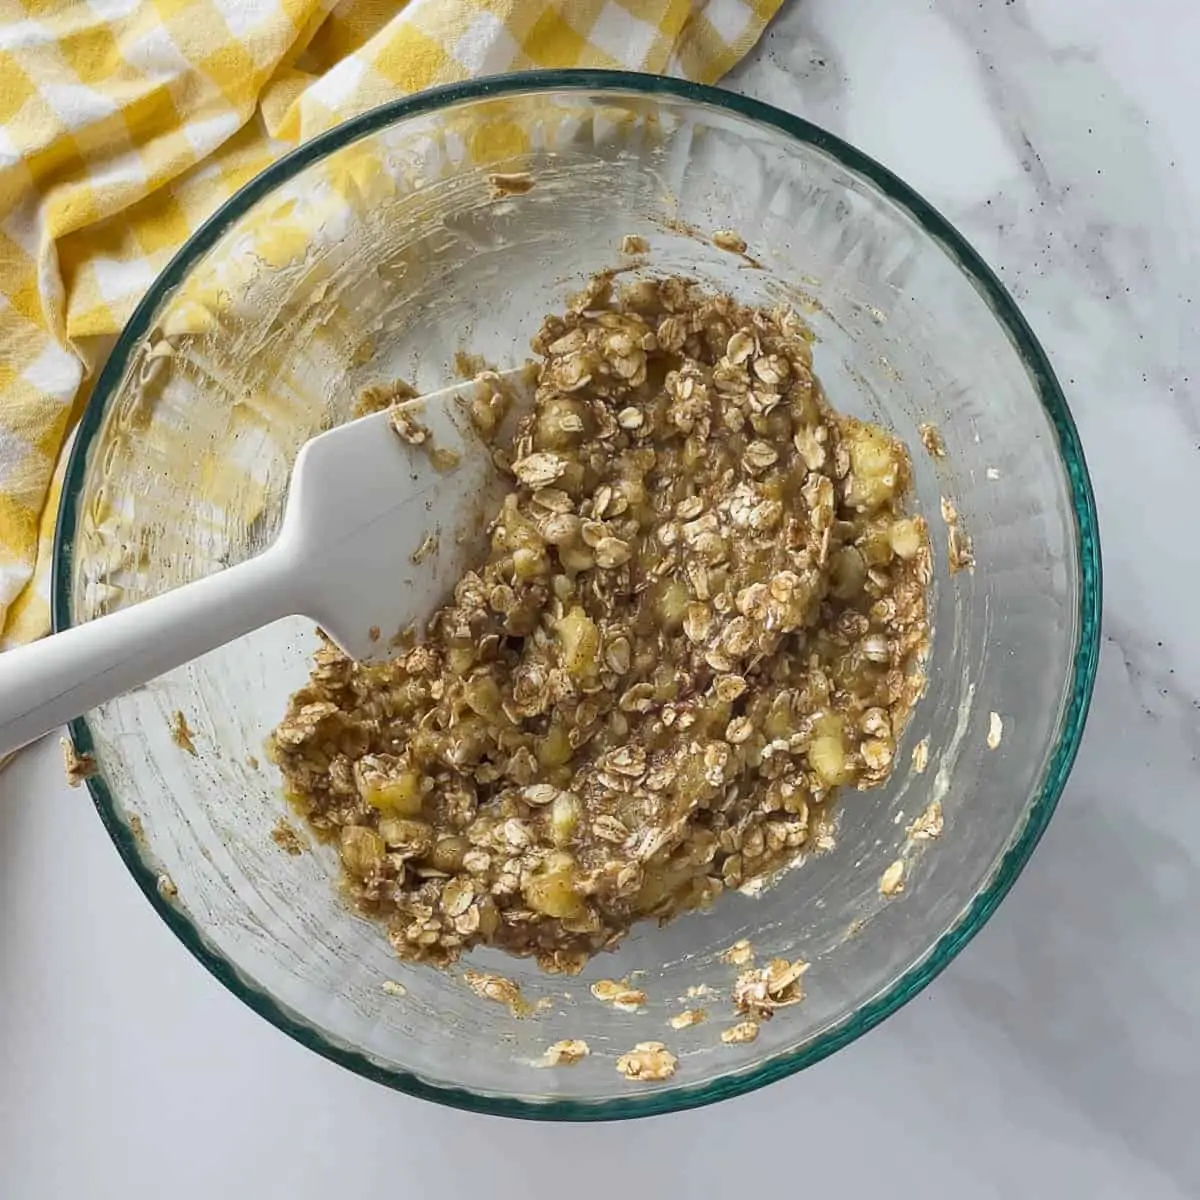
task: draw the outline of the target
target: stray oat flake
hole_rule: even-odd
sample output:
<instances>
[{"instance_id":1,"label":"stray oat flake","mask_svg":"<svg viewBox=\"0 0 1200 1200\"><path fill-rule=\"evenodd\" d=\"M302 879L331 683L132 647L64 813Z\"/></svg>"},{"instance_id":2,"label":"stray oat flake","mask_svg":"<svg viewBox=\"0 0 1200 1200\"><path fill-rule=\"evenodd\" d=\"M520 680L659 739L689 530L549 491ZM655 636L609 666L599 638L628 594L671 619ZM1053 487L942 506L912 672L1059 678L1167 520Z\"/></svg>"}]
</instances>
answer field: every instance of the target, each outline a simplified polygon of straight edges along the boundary
<instances>
[{"instance_id":1,"label":"stray oat flake","mask_svg":"<svg viewBox=\"0 0 1200 1200\"><path fill-rule=\"evenodd\" d=\"M765 967L749 970L741 974L733 986L733 1001L738 1010L746 1015L768 1020L777 1009L799 1003L805 997L800 980L810 965L802 960L789 961L781 958L772 960Z\"/></svg>"},{"instance_id":2,"label":"stray oat flake","mask_svg":"<svg viewBox=\"0 0 1200 1200\"><path fill-rule=\"evenodd\" d=\"M989 715L989 729L987 737L987 745L990 750L995 750L1000 745L1003 734L1003 721L1000 715L993 710Z\"/></svg>"},{"instance_id":3,"label":"stray oat flake","mask_svg":"<svg viewBox=\"0 0 1200 1200\"><path fill-rule=\"evenodd\" d=\"M879 883L879 892L884 896L892 896L898 894L904 890L905 863L903 859L897 859L891 863L881 876Z\"/></svg>"},{"instance_id":4,"label":"stray oat flake","mask_svg":"<svg viewBox=\"0 0 1200 1200\"><path fill-rule=\"evenodd\" d=\"M935 424L927 422L919 425L918 430L922 444L931 458L942 459L947 458L947 449L942 434Z\"/></svg>"},{"instance_id":5,"label":"stray oat flake","mask_svg":"<svg viewBox=\"0 0 1200 1200\"><path fill-rule=\"evenodd\" d=\"M406 443L415 446L423 446L431 436L431 432L418 418L412 406L394 407L389 417L389 422L394 432Z\"/></svg>"},{"instance_id":6,"label":"stray oat flake","mask_svg":"<svg viewBox=\"0 0 1200 1200\"><path fill-rule=\"evenodd\" d=\"M197 756L197 750L194 740L194 736L186 717L182 710L176 710L173 714L171 722L171 738L183 750L193 756Z\"/></svg>"},{"instance_id":7,"label":"stray oat flake","mask_svg":"<svg viewBox=\"0 0 1200 1200\"><path fill-rule=\"evenodd\" d=\"M721 954L721 960L726 963L737 966L743 966L753 961L754 955L753 947L748 939L743 938L737 941Z\"/></svg>"},{"instance_id":8,"label":"stray oat flake","mask_svg":"<svg viewBox=\"0 0 1200 1200\"><path fill-rule=\"evenodd\" d=\"M678 1059L661 1042L651 1041L636 1044L633 1050L618 1058L616 1066L618 1071L628 1079L648 1082L665 1080L674 1075L677 1069Z\"/></svg>"},{"instance_id":9,"label":"stray oat flake","mask_svg":"<svg viewBox=\"0 0 1200 1200\"><path fill-rule=\"evenodd\" d=\"M927 767L929 758L930 740L927 735L917 743L913 748L911 760L913 769L916 774L923 774Z\"/></svg>"},{"instance_id":10,"label":"stray oat flake","mask_svg":"<svg viewBox=\"0 0 1200 1200\"><path fill-rule=\"evenodd\" d=\"M463 974L463 979L475 994L485 999L505 1005L515 1017L527 1017L545 1006L541 1001L536 1005L530 1003L524 996L518 984L503 976L481 972L474 970L468 970Z\"/></svg>"},{"instance_id":11,"label":"stray oat flake","mask_svg":"<svg viewBox=\"0 0 1200 1200\"><path fill-rule=\"evenodd\" d=\"M70 739L65 737L61 741L64 759L64 764L67 782L72 788L77 788L88 778L95 775L98 771L98 766L93 755L79 753Z\"/></svg>"},{"instance_id":12,"label":"stray oat flake","mask_svg":"<svg viewBox=\"0 0 1200 1200\"><path fill-rule=\"evenodd\" d=\"M539 1065L548 1067L574 1065L580 1062L590 1054L590 1049L587 1042L581 1039L565 1039L557 1042L548 1047L544 1053Z\"/></svg>"},{"instance_id":13,"label":"stray oat flake","mask_svg":"<svg viewBox=\"0 0 1200 1200\"><path fill-rule=\"evenodd\" d=\"M758 1021L752 1020L746 1020L723 1030L720 1036L722 1042L726 1044L743 1044L755 1041L760 1033L760 1025Z\"/></svg>"},{"instance_id":14,"label":"stray oat flake","mask_svg":"<svg viewBox=\"0 0 1200 1200\"><path fill-rule=\"evenodd\" d=\"M747 249L747 241L733 230L716 230L712 236L712 243L718 248L734 254L744 254Z\"/></svg>"},{"instance_id":15,"label":"stray oat flake","mask_svg":"<svg viewBox=\"0 0 1200 1200\"><path fill-rule=\"evenodd\" d=\"M280 817L271 832L271 838L284 852L292 856L299 856L306 850L307 844L303 837L285 817Z\"/></svg>"},{"instance_id":16,"label":"stray oat flake","mask_svg":"<svg viewBox=\"0 0 1200 1200\"><path fill-rule=\"evenodd\" d=\"M635 1012L647 1003L647 997L645 992L630 986L627 980L620 981L602 980L591 985L591 992L596 999L610 1004L617 1010L627 1012Z\"/></svg>"},{"instance_id":17,"label":"stray oat flake","mask_svg":"<svg viewBox=\"0 0 1200 1200\"><path fill-rule=\"evenodd\" d=\"M975 563L972 540L962 528L960 518L956 508L951 500L943 496L940 502L941 513L948 532L948 554L950 570L953 574L961 570L974 571Z\"/></svg>"},{"instance_id":18,"label":"stray oat flake","mask_svg":"<svg viewBox=\"0 0 1200 1200\"><path fill-rule=\"evenodd\" d=\"M420 544L410 557L410 561L415 565L418 565L431 555L437 552L439 540L437 535L431 531L426 531Z\"/></svg>"},{"instance_id":19,"label":"stray oat flake","mask_svg":"<svg viewBox=\"0 0 1200 1200\"><path fill-rule=\"evenodd\" d=\"M934 799L926 808L907 828L907 836L915 840L932 840L940 836L944 827L944 819L941 801Z\"/></svg>"},{"instance_id":20,"label":"stray oat flake","mask_svg":"<svg viewBox=\"0 0 1200 1200\"><path fill-rule=\"evenodd\" d=\"M535 185L535 178L530 172L513 172L501 173L497 172L488 175L488 181L491 187L493 198L499 198L528 193Z\"/></svg>"}]
</instances>

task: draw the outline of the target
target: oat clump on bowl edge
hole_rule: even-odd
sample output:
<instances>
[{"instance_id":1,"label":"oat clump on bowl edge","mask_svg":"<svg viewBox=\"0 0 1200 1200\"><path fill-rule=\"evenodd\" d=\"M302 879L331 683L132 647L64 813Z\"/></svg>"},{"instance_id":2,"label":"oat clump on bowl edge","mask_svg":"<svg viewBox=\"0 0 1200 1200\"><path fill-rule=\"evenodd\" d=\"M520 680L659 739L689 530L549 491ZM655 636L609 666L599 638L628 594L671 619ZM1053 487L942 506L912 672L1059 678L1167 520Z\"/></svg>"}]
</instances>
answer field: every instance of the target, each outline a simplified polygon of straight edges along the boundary
<instances>
[{"instance_id":1,"label":"oat clump on bowl edge","mask_svg":"<svg viewBox=\"0 0 1200 1200\"><path fill-rule=\"evenodd\" d=\"M815 816L844 786L870 787L891 774L898 737L924 687L931 557L926 522L905 512L911 467L905 447L881 428L835 412L813 374L811 332L789 309L757 310L678 278L643 280L621 287L601 275L560 315L548 317L533 344L541 360L535 407L504 452L513 486L490 526L490 551L430 622L427 640L386 665L360 665L326 644L271 740L291 800L317 835L339 843L346 891L360 909L383 920L400 957L446 964L480 943L536 957L547 970L576 971L595 952L615 946L639 918L669 918L780 869L802 851Z\"/></svg>"}]
</instances>

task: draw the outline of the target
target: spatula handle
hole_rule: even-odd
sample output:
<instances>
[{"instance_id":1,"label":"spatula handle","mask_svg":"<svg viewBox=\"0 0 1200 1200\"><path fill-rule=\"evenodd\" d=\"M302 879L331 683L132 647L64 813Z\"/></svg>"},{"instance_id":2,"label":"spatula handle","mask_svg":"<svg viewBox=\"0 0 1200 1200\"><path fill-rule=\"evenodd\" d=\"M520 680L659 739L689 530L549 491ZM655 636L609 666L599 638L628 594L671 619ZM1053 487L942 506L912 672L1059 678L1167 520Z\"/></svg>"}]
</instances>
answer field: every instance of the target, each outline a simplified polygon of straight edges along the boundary
<instances>
[{"instance_id":1,"label":"spatula handle","mask_svg":"<svg viewBox=\"0 0 1200 1200\"><path fill-rule=\"evenodd\" d=\"M195 582L0 655L0 758L102 703L243 634L295 611L290 555L278 545L258 557Z\"/></svg>"}]
</instances>

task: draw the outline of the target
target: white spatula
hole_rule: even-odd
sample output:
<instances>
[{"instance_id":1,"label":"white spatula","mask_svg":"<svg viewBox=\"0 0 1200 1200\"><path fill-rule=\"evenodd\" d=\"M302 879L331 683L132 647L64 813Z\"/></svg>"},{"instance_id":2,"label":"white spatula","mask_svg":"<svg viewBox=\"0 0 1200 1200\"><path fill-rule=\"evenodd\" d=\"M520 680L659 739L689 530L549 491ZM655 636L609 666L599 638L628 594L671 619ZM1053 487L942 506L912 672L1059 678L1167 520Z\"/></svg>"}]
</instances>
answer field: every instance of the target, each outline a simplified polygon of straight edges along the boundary
<instances>
[{"instance_id":1,"label":"white spatula","mask_svg":"<svg viewBox=\"0 0 1200 1200\"><path fill-rule=\"evenodd\" d=\"M296 459L280 534L273 547L255 558L159 596L0 655L0 757L111 698L276 619L297 614L312 618L352 657L362 660L388 657L390 638L411 624L422 626L478 552L486 523L507 487L493 463L489 445L476 434L468 415L472 401L487 403L497 392L508 401L507 428L531 404L533 371L527 366L451 387L341 426L306 443ZM408 418L409 441L389 427L398 411Z\"/></svg>"}]
</instances>

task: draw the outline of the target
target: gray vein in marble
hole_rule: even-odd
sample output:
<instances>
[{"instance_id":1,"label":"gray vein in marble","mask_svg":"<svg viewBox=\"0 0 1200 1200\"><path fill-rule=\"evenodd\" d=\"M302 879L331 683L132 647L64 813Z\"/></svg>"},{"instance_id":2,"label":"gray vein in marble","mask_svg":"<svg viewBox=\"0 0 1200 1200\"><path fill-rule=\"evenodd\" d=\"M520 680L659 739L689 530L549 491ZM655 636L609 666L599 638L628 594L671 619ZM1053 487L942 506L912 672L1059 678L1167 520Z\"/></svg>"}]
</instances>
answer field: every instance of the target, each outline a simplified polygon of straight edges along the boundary
<instances>
[{"instance_id":1,"label":"gray vein in marble","mask_svg":"<svg viewBox=\"0 0 1200 1200\"><path fill-rule=\"evenodd\" d=\"M808 0L788 5L767 34L759 62L734 73L733 85L830 128L889 165L947 214L998 271L1044 342L1080 426L1100 510L1106 573L1104 648L1090 723L1077 766L1043 844L997 916L933 989L1015 1091L1010 1119L1040 1138L1038 1095L1058 1096L1108 1143L1121 1145L1179 1195L1200 1195L1200 1142L1192 1130L1200 1073L1196 1031L1200 1009L1200 803L1200 627L1191 619L1200 573L1194 528L1194 481L1200 471L1200 303L1195 303L1200 222L1180 185L1162 135L1092 43L1092 5L958 0ZM919 125L876 119L892 107L920 117ZM920 1020L907 1012L900 1020L910 1037Z\"/></svg>"},{"instance_id":2,"label":"gray vein in marble","mask_svg":"<svg viewBox=\"0 0 1200 1200\"><path fill-rule=\"evenodd\" d=\"M757 53L745 60L724 78L722 86L796 113L833 132L840 133L839 98L843 95L848 82L840 66L838 54L832 43L822 37L811 18L811 5L793 0L785 4L764 34Z\"/></svg>"},{"instance_id":3,"label":"gray vein in marble","mask_svg":"<svg viewBox=\"0 0 1200 1200\"><path fill-rule=\"evenodd\" d=\"M1064 269L1077 286L1076 300L1102 298L1107 311L1089 313L1088 334L1110 333L1105 349L1130 351L1127 362L1141 366L1143 374L1130 382L1160 385L1164 393L1147 392L1147 400L1165 402L1192 433L1200 435L1195 403L1200 391L1178 394L1178 385L1191 380L1172 359L1200 334L1196 313L1189 311L1193 276L1178 232L1187 220L1146 135L1147 121L1093 56L1076 47L1052 47L1041 40L1028 22L1024 4L1007 5L1000 20L955 0L938 0L936 8L976 50L982 83L998 121L1036 193L1037 203L1003 231L1019 242L995 247L1001 273L1023 300L1031 317L1040 316L1047 327L1062 316L1060 304ZM1007 187L991 201L1016 200L1015 190Z\"/></svg>"}]
</instances>

